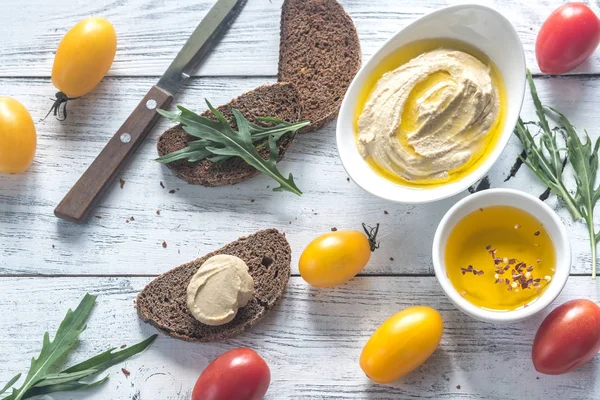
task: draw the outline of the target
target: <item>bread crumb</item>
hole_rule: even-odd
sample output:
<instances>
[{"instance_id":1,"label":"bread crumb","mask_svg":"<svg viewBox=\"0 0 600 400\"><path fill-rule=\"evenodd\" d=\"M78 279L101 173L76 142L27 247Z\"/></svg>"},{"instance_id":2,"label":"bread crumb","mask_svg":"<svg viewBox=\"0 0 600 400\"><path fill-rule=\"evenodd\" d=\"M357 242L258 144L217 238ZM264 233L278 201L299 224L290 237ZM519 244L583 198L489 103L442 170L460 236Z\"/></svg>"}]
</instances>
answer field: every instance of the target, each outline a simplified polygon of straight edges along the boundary
<instances>
[{"instance_id":1,"label":"bread crumb","mask_svg":"<svg viewBox=\"0 0 600 400\"><path fill-rule=\"evenodd\" d=\"M336 232L338 229L336 227L332 227L331 230L332 232Z\"/></svg>"},{"instance_id":2,"label":"bread crumb","mask_svg":"<svg viewBox=\"0 0 600 400\"><path fill-rule=\"evenodd\" d=\"M121 178L120 181L120 188L123 189L126 182L126 181Z\"/></svg>"},{"instance_id":3,"label":"bread crumb","mask_svg":"<svg viewBox=\"0 0 600 400\"><path fill-rule=\"evenodd\" d=\"M125 377L129 377L131 374L127 369L123 368L121 368L121 370L125 376Z\"/></svg>"},{"instance_id":4,"label":"bread crumb","mask_svg":"<svg viewBox=\"0 0 600 400\"><path fill-rule=\"evenodd\" d=\"M163 188L164 190L165 187L162 181L160 181L160 185L162 189Z\"/></svg>"},{"instance_id":5,"label":"bread crumb","mask_svg":"<svg viewBox=\"0 0 600 400\"><path fill-rule=\"evenodd\" d=\"M162 243L162 247L165 248L167 248L167 244L166 241L163 241Z\"/></svg>"},{"instance_id":6,"label":"bread crumb","mask_svg":"<svg viewBox=\"0 0 600 400\"><path fill-rule=\"evenodd\" d=\"M169 193L172 194L176 193L176 190L172 189L174 190L170 190Z\"/></svg>"}]
</instances>

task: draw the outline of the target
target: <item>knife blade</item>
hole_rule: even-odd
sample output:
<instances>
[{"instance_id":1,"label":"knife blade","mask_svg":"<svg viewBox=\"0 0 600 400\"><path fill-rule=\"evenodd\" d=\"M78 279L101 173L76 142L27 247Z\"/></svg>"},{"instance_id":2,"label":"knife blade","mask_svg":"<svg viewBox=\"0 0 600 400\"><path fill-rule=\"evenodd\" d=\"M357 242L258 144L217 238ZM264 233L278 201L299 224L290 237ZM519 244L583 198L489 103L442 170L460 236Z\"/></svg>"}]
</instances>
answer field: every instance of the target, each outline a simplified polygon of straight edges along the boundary
<instances>
[{"instance_id":1,"label":"knife blade","mask_svg":"<svg viewBox=\"0 0 600 400\"><path fill-rule=\"evenodd\" d=\"M159 119L156 109L168 106L177 92L184 84L214 46L220 36L231 24L247 0L218 0L197 27L156 85L153 86L101 152L54 210L54 214L59 218L78 223L86 221L94 207L111 185L126 162L134 153Z\"/></svg>"}]
</instances>

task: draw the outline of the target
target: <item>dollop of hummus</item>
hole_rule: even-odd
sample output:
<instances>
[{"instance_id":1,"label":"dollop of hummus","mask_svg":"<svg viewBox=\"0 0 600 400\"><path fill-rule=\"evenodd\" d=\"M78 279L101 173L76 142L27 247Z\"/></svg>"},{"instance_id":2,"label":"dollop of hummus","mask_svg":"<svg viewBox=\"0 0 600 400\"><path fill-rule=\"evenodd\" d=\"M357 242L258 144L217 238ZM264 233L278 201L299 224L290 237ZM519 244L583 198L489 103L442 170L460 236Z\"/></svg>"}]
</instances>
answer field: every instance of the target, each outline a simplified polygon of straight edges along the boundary
<instances>
[{"instance_id":1,"label":"dollop of hummus","mask_svg":"<svg viewBox=\"0 0 600 400\"><path fill-rule=\"evenodd\" d=\"M198 321L207 325L216 326L225 324L233 320L237 314L238 309L246 305L252 297L254 289L254 281L245 262L238 257L227 255L216 255L205 261L192 278L187 289L187 305L191 313Z\"/></svg>"},{"instance_id":2,"label":"dollop of hummus","mask_svg":"<svg viewBox=\"0 0 600 400\"><path fill-rule=\"evenodd\" d=\"M439 49L424 53L383 76L377 83L367 99L364 109L358 119L358 149L364 159L370 158L382 168L408 181L449 180L449 173L465 167L482 155L488 142L486 136L497 123L500 111L500 95L490 73L490 67L471 55L457 50Z\"/></svg>"}]
</instances>

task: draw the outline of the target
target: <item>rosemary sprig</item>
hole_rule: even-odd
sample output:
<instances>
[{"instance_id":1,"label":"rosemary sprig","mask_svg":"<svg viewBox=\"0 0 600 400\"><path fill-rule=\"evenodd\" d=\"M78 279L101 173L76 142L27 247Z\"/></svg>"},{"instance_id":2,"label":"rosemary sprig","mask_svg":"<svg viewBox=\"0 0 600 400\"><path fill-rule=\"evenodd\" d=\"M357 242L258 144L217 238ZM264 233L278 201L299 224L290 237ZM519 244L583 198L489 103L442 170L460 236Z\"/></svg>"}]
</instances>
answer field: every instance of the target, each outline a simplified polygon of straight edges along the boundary
<instances>
[{"instance_id":1,"label":"rosemary sprig","mask_svg":"<svg viewBox=\"0 0 600 400\"><path fill-rule=\"evenodd\" d=\"M12 394L1 400L19 400L50 393L90 388L104 383L108 377L89 383L80 380L99 374L108 368L145 350L155 340L156 334L140 343L118 352L112 349L81 363L60 372L54 372L57 364L71 349L77 343L79 335L86 329L86 322L94 306L96 297L86 294L75 311L69 310L59 327L52 342L48 332L45 333L41 352L37 359L33 357L29 371L20 388L13 388L20 378L21 374L17 375L6 384L0 391L0 395L12 388Z\"/></svg>"},{"instance_id":2,"label":"rosemary sprig","mask_svg":"<svg viewBox=\"0 0 600 400\"><path fill-rule=\"evenodd\" d=\"M207 159L213 162L221 162L233 157L240 157L248 164L275 180L281 185L273 191L288 191L299 195L303 194L296 185L290 173L287 179L277 169L276 164L279 154L279 149L277 142L282 136L288 133L294 134L303 127L309 125L310 121L303 121L296 123L290 123L271 117L256 119L260 121L272 123L270 127L263 127L251 123L236 109L232 109L238 130L233 130L230 124L219 111L206 101L210 111L216 116L217 121L198 115L182 106L178 106L180 113L173 113L163 110L157 110L158 113L174 122L182 124L185 131L197 139L190 142L186 148L165 155L155 160L165 164L180 160L184 160L193 163ZM257 151L256 144L260 147L265 139L267 139L270 152L270 156L268 160L263 159Z\"/></svg>"},{"instance_id":3,"label":"rosemary sprig","mask_svg":"<svg viewBox=\"0 0 600 400\"><path fill-rule=\"evenodd\" d=\"M593 218L595 206L600 198L600 188L596 187L596 175L598 167L598 153L600 146L598 139L593 147L589 136L585 132L585 141L581 141L575 129L565 115L550 107L543 106L538 96L530 71L526 72L541 131L537 142L525 123L520 118L514 132L521 142L527 156L521 158L524 162L544 184L548 186L565 204L569 210L574 220L584 220L587 224L590 240L592 259L592 278L596 279L596 250L597 244L600 239L600 232L595 231ZM559 122L566 132L566 148L559 146L556 131L550 129L546 115L558 115ZM571 162L576 183L575 196L571 195L562 178L566 158ZM565 154L563 159L561 152Z\"/></svg>"}]
</instances>

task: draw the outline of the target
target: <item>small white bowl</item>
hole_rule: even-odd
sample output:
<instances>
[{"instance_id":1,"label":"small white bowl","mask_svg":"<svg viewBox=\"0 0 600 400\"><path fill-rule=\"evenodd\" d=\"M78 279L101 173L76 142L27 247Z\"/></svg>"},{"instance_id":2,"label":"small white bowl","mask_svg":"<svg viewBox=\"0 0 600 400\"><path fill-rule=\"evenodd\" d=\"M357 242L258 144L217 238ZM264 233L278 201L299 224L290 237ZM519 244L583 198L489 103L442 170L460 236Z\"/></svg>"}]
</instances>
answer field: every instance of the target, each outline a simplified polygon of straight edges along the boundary
<instances>
[{"instance_id":1,"label":"small white bowl","mask_svg":"<svg viewBox=\"0 0 600 400\"><path fill-rule=\"evenodd\" d=\"M347 172L356 183L365 190L381 198L396 202L413 204L431 202L452 196L461 192L483 177L497 160L507 144L515 126L521 109L525 90L525 59L522 45L516 30L506 18L498 12L485 6L468 4L447 7L433 12L415 21L397 33L384 44L360 70L349 87L341 106L336 129L337 145L341 160ZM506 103L505 125L498 142L480 166L458 181L431 188L414 188L391 182L375 172L359 154L356 141L355 116L358 98L367 79L378 64L397 49L414 41L429 38L449 38L469 44L486 54L496 65L500 71L504 81L507 96Z\"/></svg>"},{"instance_id":2,"label":"small white bowl","mask_svg":"<svg viewBox=\"0 0 600 400\"><path fill-rule=\"evenodd\" d=\"M540 311L550 304L561 292L569 277L571 266L571 247L565 226L555 212L538 198L523 192L511 189L488 189L466 197L453 206L442 219L435 233L432 252L434 269L437 278L448 298L463 312L479 320L495 323L506 323L519 321L529 317ZM447 277L445 262L445 249L449 235L458 222L471 213L479 209L497 205L511 206L522 210L530 214L543 224L550 236L554 245L556 262L556 270L551 282L543 293L527 307L511 311L495 311L484 309L472 304L460 295Z\"/></svg>"}]
</instances>

